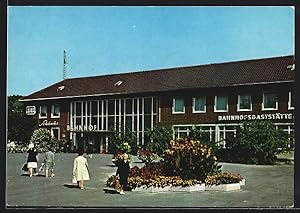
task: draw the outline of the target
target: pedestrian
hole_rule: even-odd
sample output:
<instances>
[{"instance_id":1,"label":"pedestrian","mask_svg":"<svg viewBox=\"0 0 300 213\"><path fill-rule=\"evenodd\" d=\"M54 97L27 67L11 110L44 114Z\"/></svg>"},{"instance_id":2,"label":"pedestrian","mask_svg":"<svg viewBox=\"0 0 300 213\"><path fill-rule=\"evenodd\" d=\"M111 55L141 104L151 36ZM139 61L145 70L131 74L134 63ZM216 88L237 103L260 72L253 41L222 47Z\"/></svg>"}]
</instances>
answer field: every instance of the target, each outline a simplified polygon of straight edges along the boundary
<instances>
[{"instance_id":1,"label":"pedestrian","mask_svg":"<svg viewBox=\"0 0 300 213\"><path fill-rule=\"evenodd\" d=\"M125 152L124 154L122 154L120 158L121 158L118 164L118 166L117 170L116 175L119 176L119 180L121 187L120 192L118 192L122 195L125 194L124 191L127 187L128 181L128 177L130 172L129 157Z\"/></svg>"},{"instance_id":2,"label":"pedestrian","mask_svg":"<svg viewBox=\"0 0 300 213\"><path fill-rule=\"evenodd\" d=\"M91 157L92 159L93 148L93 144L91 141L88 145L87 149L87 153L90 159Z\"/></svg>"},{"instance_id":3,"label":"pedestrian","mask_svg":"<svg viewBox=\"0 0 300 213\"><path fill-rule=\"evenodd\" d=\"M28 147L28 152L27 150L28 155L27 160L27 167L29 171L29 177L32 177L34 169L36 172L37 166L37 157L38 153L37 152L35 148L34 150L34 144L32 143L30 143ZM37 175L36 173L33 175Z\"/></svg>"},{"instance_id":4,"label":"pedestrian","mask_svg":"<svg viewBox=\"0 0 300 213\"><path fill-rule=\"evenodd\" d=\"M74 159L73 168L73 182L76 181L80 189L84 189L84 181L89 180L90 180L89 173L88 163L86 158L83 155L83 149L80 149L78 153L78 156Z\"/></svg>"},{"instance_id":5,"label":"pedestrian","mask_svg":"<svg viewBox=\"0 0 300 213\"><path fill-rule=\"evenodd\" d=\"M53 177L55 176L54 172L54 168L55 162L54 163L55 158L53 150L53 148L49 147L48 149L47 147L47 152L45 153L44 164L45 172L45 176L46 178L50 176Z\"/></svg>"}]
</instances>

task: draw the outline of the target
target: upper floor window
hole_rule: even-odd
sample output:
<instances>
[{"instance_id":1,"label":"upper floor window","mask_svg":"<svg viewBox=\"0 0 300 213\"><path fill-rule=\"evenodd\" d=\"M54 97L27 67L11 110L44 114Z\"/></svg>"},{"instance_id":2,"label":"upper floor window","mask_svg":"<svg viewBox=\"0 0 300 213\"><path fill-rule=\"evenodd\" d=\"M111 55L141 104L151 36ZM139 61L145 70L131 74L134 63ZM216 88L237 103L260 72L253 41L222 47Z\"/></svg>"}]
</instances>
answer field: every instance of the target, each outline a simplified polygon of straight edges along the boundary
<instances>
[{"instance_id":1,"label":"upper floor window","mask_svg":"<svg viewBox=\"0 0 300 213\"><path fill-rule=\"evenodd\" d=\"M41 106L40 107L39 114L39 118L47 118L47 106L43 105Z\"/></svg>"},{"instance_id":2,"label":"upper floor window","mask_svg":"<svg viewBox=\"0 0 300 213\"><path fill-rule=\"evenodd\" d=\"M59 105L52 105L51 112L51 118L56 118L60 117L60 109Z\"/></svg>"},{"instance_id":3,"label":"upper floor window","mask_svg":"<svg viewBox=\"0 0 300 213\"><path fill-rule=\"evenodd\" d=\"M215 96L215 104L214 106L215 112L227 112L228 110L228 96Z\"/></svg>"},{"instance_id":4,"label":"upper floor window","mask_svg":"<svg viewBox=\"0 0 300 213\"><path fill-rule=\"evenodd\" d=\"M172 112L175 114L185 113L185 109L184 100L183 98L173 98L173 103Z\"/></svg>"},{"instance_id":5,"label":"upper floor window","mask_svg":"<svg viewBox=\"0 0 300 213\"><path fill-rule=\"evenodd\" d=\"M294 92L290 91L289 94L288 109L294 109L295 105L295 96Z\"/></svg>"},{"instance_id":6,"label":"upper floor window","mask_svg":"<svg viewBox=\"0 0 300 213\"><path fill-rule=\"evenodd\" d=\"M278 105L277 94L273 92L264 92L263 95L263 99L262 110L276 110L278 109Z\"/></svg>"},{"instance_id":7,"label":"upper floor window","mask_svg":"<svg viewBox=\"0 0 300 213\"><path fill-rule=\"evenodd\" d=\"M238 108L237 106L238 111L251 111L252 109L252 100L250 95L239 95L238 98L238 106L237 104Z\"/></svg>"},{"instance_id":8,"label":"upper floor window","mask_svg":"<svg viewBox=\"0 0 300 213\"><path fill-rule=\"evenodd\" d=\"M201 113L206 112L206 97L204 96L200 96L198 97L194 97L193 100L193 113Z\"/></svg>"}]
</instances>

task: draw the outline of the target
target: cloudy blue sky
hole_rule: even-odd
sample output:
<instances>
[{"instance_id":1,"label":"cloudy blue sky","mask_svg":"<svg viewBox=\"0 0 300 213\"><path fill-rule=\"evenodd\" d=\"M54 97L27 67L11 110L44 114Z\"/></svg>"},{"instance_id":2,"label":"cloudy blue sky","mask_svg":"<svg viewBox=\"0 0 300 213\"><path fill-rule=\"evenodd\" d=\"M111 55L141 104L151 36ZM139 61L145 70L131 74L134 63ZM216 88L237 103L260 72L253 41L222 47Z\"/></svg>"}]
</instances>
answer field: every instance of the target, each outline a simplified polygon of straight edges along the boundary
<instances>
[{"instance_id":1,"label":"cloudy blue sky","mask_svg":"<svg viewBox=\"0 0 300 213\"><path fill-rule=\"evenodd\" d=\"M289 55L294 54L295 41L295 12L290 6L262 7L145 7L111 7L85 7L73 6L67 7L57 6L9 6L8 11L8 68L7 91L8 95L28 95L63 79L63 50L67 50L67 77L71 78L148 70L215 63Z\"/></svg>"}]
</instances>

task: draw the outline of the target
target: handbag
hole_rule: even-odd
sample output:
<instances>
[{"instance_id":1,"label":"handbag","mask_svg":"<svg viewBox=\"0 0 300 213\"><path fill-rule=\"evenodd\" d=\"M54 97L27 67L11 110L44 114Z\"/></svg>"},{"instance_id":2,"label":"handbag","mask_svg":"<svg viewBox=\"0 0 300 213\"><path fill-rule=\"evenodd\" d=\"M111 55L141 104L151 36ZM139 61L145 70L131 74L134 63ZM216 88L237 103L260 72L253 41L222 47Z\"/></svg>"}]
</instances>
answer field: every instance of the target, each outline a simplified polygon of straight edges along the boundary
<instances>
[{"instance_id":1,"label":"handbag","mask_svg":"<svg viewBox=\"0 0 300 213\"><path fill-rule=\"evenodd\" d=\"M41 166L40 166L38 171L40 172L44 172L45 168L45 163L42 163Z\"/></svg>"},{"instance_id":2,"label":"handbag","mask_svg":"<svg viewBox=\"0 0 300 213\"><path fill-rule=\"evenodd\" d=\"M72 183L75 184L76 183L77 185L77 181L74 175L72 178Z\"/></svg>"},{"instance_id":3,"label":"handbag","mask_svg":"<svg viewBox=\"0 0 300 213\"><path fill-rule=\"evenodd\" d=\"M28 171L27 162L23 164L22 169L24 171Z\"/></svg>"}]
</instances>

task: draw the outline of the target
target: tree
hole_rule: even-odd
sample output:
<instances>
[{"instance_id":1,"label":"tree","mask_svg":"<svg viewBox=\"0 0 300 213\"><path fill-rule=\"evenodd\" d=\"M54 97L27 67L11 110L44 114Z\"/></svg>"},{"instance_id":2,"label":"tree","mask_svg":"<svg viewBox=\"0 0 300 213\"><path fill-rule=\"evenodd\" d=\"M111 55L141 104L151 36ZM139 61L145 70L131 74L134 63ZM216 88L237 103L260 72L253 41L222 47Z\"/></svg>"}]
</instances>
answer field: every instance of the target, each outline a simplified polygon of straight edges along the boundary
<instances>
[{"instance_id":1,"label":"tree","mask_svg":"<svg viewBox=\"0 0 300 213\"><path fill-rule=\"evenodd\" d=\"M59 150L59 145L56 138L51 135L50 131L44 128L35 129L31 137L30 142L34 144L36 149L40 152L43 152L47 149L45 148L50 148L56 151Z\"/></svg>"},{"instance_id":2,"label":"tree","mask_svg":"<svg viewBox=\"0 0 300 213\"><path fill-rule=\"evenodd\" d=\"M116 154L118 152L128 153L132 153L136 154L137 150L136 143L136 133L131 131L129 128L126 128L126 131L114 131L112 135L109 136L109 142L110 140L109 146L109 150L112 154Z\"/></svg>"},{"instance_id":3,"label":"tree","mask_svg":"<svg viewBox=\"0 0 300 213\"><path fill-rule=\"evenodd\" d=\"M235 139L234 137L226 139L226 148L225 155L223 152L223 160L232 162L262 164L274 164L276 160L276 155L285 152L288 148L289 141L287 133L280 129L276 129L275 125L269 121L253 121L251 122L245 122L242 126L237 128L237 133Z\"/></svg>"},{"instance_id":4,"label":"tree","mask_svg":"<svg viewBox=\"0 0 300 213\"><path fill-rule=\"evenodd\" d=\"M155 127L153 130L149 129L145 132L148 137L150 137L151 141L148 143L146 148L147 148L152 152L159 154L157 155L162 155L167 148L168 150L169 143L173 136L173 131L171 127L169 126L165 126L167 127Z\"/></svg>"},{"instance_id":5,"label":"tree","mask_svg":"<svg viewBox=\"0 0 300 213\"><path fill-rule=\"evenodd\" d=\"M17 95L11 95L13 96L8 96L8 139L15 141L20 141L24 142L24 143L29 141L34 129L36 125L32 117L26 116L24 113L24 107L22 103L18 100L23 96Z\"/></svg>"}]
</instances>

